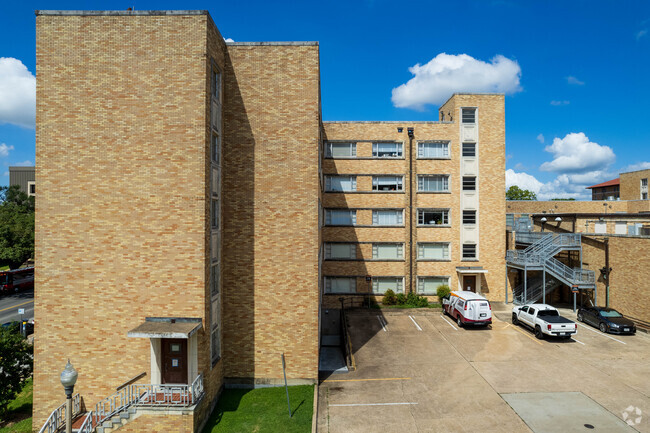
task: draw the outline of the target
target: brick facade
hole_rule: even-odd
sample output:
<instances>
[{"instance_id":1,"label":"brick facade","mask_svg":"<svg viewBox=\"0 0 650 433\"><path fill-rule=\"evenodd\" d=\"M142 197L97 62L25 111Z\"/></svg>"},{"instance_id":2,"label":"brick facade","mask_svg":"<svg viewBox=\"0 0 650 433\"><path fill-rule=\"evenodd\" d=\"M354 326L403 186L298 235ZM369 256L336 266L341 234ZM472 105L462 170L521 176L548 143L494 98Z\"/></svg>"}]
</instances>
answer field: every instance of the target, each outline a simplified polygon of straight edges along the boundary
<instances>
[{"instance_id":1,"label":"brick facade","mask_svg":"<svg viewBox=\"0 0 650 433\"><path fill-rule=\"evenodd\" d=\"M643 200L648 202L648 191L647 183L650 178L650 169L624 173L620 173L620 194L621 200ZM646 194L645 199L642 198L641 183L642 179L645 179L646 186L645 190Z\"/></svg>"}]
</instances>

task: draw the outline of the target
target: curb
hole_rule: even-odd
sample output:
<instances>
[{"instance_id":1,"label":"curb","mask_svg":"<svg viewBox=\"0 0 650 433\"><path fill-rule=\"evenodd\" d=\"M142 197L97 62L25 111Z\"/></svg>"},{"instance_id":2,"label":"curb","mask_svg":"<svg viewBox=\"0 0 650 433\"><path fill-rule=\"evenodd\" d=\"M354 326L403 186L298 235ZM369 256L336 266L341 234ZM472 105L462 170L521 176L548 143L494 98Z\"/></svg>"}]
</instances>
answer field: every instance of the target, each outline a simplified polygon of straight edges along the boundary
<instances>
[{"instance_id":1,"label":"curb","mask_svg":"<svg viewBox=\"0 0 650 433\"><path fill-rule=\"evenodd\" d=\"M313 412L312 423L312 427L311 429L312 433L316 433L317 431L318 417L318 404L319 386L317 382L314 386Z\"/></svg>"}]
</instances>

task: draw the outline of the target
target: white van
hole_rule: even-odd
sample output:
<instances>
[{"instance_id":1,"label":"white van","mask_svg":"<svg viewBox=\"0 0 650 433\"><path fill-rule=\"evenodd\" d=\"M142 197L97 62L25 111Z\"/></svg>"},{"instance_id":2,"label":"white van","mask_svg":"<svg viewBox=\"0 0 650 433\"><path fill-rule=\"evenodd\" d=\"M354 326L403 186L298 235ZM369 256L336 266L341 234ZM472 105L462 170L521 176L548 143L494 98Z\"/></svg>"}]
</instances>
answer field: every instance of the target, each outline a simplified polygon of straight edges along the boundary
<instances>
[{"instance_id":1,"label":"white van","mask_svg":"<svg viewBox=\"0 0 650 433\"><path fill-rule=\"evenodd\" d=\"M456 319L458 326L471 325L486 326L492 324L492 315L490 303L487 299L473 292L467 291L452 291L448 298L443 299L443 312Z\"/></svg>"}]
</instances>

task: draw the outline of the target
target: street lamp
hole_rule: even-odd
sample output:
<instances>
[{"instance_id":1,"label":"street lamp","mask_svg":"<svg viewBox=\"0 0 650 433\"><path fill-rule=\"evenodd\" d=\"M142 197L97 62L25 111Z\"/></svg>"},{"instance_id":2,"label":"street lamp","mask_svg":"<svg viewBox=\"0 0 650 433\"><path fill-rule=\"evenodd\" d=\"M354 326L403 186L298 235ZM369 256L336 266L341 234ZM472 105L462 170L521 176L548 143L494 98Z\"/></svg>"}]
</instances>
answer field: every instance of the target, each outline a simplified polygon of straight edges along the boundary
<instances>
[{"instance_id":1,"label":"street lamp","mask_svg":"<svg viewBox=\"0 0 650 433\"><path fill-rule=\"evenodd\" d=\"M67 400L66 401L66 433L72 433L72 397L74 390L74 386L77 380L78 374L68 359L68 361L63 371L60 376L60 380L64 388Z\"/></svg>"},{"instance_id":2,"label":"street lamp","mask_svg":"<svg viewBox=\"0 0 650 433\"><path fill-rule=\"evenodd\" d=\"M540 221L541 221L542 225L541 230L541 232L544 232L544 228L546 221L547 223L547 219L546 217L542 217Z\"/></svg>"}]
</instances>

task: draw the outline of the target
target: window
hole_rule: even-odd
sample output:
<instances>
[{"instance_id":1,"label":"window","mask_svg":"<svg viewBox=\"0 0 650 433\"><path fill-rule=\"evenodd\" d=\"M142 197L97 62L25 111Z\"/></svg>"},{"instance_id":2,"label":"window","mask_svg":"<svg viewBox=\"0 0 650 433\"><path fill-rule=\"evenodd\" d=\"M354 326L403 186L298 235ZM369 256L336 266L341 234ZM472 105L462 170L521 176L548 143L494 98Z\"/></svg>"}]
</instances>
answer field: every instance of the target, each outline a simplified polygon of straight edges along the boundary
<instances>
[{"instance_id":1,"label":"window","mask_svg":"<svg viewBox=\"0 0 650 433\"><path fill-rule=\"evenodd\" d=\"M449 158L449 141L436 141L434 142L422 142L418 143L418 158Z\"/></svg>"},{"instance_id":2,"label":"window","mask_svg":"<svg viewBox=\"0 0 650 433\"><path fill-rule=\"evenodd\" d=\"M373 145L373 157L378 158L393 158L402 157L402 143L392 142L374 142Z\"/></svg>"},{"instance_id":3,"label":"window","mask_svg":"<svg viewBox=\"0 0 650 433\"><path fill-rule=\"evenodd\" d=\"M462 187L463 191L475 191L476 189L476 177L472 176L464 176L462 182Z\"/></svg>"},{"instance_id":4,"label":"window","mask_svg":"<svg viewBox=\"0 0 650 433\"><path fill-rule=\"evenodd\" d=\"M356 191L357 184L356 180L356 176L326 176L325 180L326 182L326 192L345 192Z\"/></svg>"},{"instance_id":5,"label":"window","mask_svg":"<svg viewBox=\"0 0 650 433\"><path fill-rule=\"evenodd\" d=\"M463 143L462 146L462 156L465 157L475 157L476 155L476 143Z\"/></svg>"},{"instance_id":6,"label":"window","mask_svg":"<svg viewBox=\"0 0 650 433\"><path fill-rule=\"evenodd\" d=\"M418 277L417 293L424 295L436 295L438 287L445 285L449 285L449 276L432 276L430 277Z\"/></svg>"},{"instance_id":7,"label":"window","mask_svg":"<svg viewBox=\"0 0 650 433\"><path fill-rule=\"evenodd\" d=\"M449 192L449 175L419 175L418 178L418 192Z\"/></svg>"},{"instance_id":8,"label":"window","mask_svg":"<svg viewBox=\"0 0 650 433\"><path fill-rule=\"evenodd\" d=\"M27 195L30 196L35 196L35 181L28 181L27 184Z\"/></svg>"},{"instance_id":9,"label":"window","mask_svg":"<svg viewBox=\"0 0 650 433\"><path fill-rule=\"evenodd\" d=\"M648 179L646 178L642 179L641 180L641 187L647 187L648 185Z\"/></svg>"},{"instance_id":10,"label":"window","mask_svg":"<svg viewBox=\"0 0 650 433\"><path fill-rule=\"evenodd\" d=\"M373 186L373 191L403 191L403 176L373 176L372 180Z\"/></svg>"},{"instance_id":11,"label":"window","mask_svg":"<svg viewBox=\"0 0 650 433\"><path fill-rule=\"evenodd\" d=\"M220 159L220 142L219 135L215 132L213 132L212 137L212 142L211 151L212 161L215 163L219 163Z\"/></svg>"},{"instance_id":12,"label":"window","mask_svg":"<svg viewBox=\"0 0 650 433\"><path fill-rule=\"evenodd\" d=\"M356 244L348 243L325 243L325 255L326 259L336 260L355 259L356 257Z\"/></svg>"},{"instance_id":13,"label":"window","mask_svg":"<svg viewBox=\"0 0 650 433\"><path fill-rule=\"evenodd\" d=\"M372 216L373 220L372 225L387 226L398 226L403 224L403 210L373 210Z\"/></svg>"},{"instance_id":14,"label":"window","mask_svg":"<svg viewBox=\"0 0 650 433\"><path fill-rule=\"evenodd\" d=\"M219 266L218 264L211 266L211 295L213 298L218 295L219 295L220 291L220 277Z\"/></svg>"},{"instance_id":15,"label":"window","mask_svg":"<svg viewBox=\"0 0 650 433\"><path fill-rule=\"evenodd\" d=\"M221 301L219 265L214 265L211 269L211 316L210 320L211 340L211 356L213 364L220 358L221 354Z\"/></svg>"},{"instance_id":16,"label":"window","mask_svg":"<svg viewBox=\"0 0 650 433\"><path fill-rule=\"evenodd\" d=\"M399 243L392 244L388 243L375 243L372 245L373 251L373 259L378 260L394 260L403 259L403 244Z\"/></svg>"},{"instance_id":17,"label":"window","mask_svg":"<svg viewBox=\"0 0 650 433\"><path fill-rule=\"evenodd\" d=\"M449 225L449 209L418 209L418 225Z\"/></svg>"},{"instance_id":18,"label":"window","mask_svg":"<svg viewBox=\"0 0 650 433\"><path fill-rule=\"evenodd\" d=\"M463 210L462 215L462 220L463 224L476 224L476 210Z\"/></svg>"},{"instance_id":19,"label":"window","mask_svg":"<svg viewBox=\"0 0 650 433\"><path fill-rule=\"evenodd\" d=\"M462 123L465 124L472 124L476 123L476 109L474 108L463 108L462 111Z\"/></svg>"},{"instance_id":20,"label":"window","mask_svg":"<svg viewBox=\"0 0 650 433\"><path fill-rule=\"evenodd\" d=\"M449 252L450 244L448 243L418 243L418 260L449 260L450 256Z\"/></svg>"},{"instance_id":21,"label":"window","mask_svg":"<svg viewBox=\"0 0 650 433\"><path fill-rule=\"evenodd\" d=\"M403 293L403 277L372 277L372 289L373 293L378 293L383 294L389 289L396 293Z\"/></svg>"},{"instance_id":22,"label":"window","mask_svg":"<svg viewBox=\"0 0 650 433\"><path fill-rule=\"evenodd\" d=\"M352 142L327 142L325 146L326 158L337 158L356 157L356 143Z\"/></svg>"},{"instance_id":23,"label":"window","mask_svg":"<svg viewBox=\"0 0 650 433\"><path fill-rule=\"evenodd\" d=\"M221 91L221 77L220 70L213 63L212 68L212 95L214 99L220 101Z\"/></svg>"},{"instance_id":24,"label":"window","mask_svg":"<svg viewBox=\"0 0 650 433\"><path fill-rule=\"evenodd\" d=\"M356 293L356 277L325 277L325 293Z\"/></svg>"},{"instance_id":25,"label":"window","mask_svg":"<svg viewBox=\"0 0 650 433\"><path fill-rule=\"evenodd\" d=\"M475 259L477 251L476 250L476 244L463 244L462 249L462 258L465 259Z\"/></svg>"},{"instance_id":26,"label":"window","mask_svg":"<svg viewBox=\"0 0 650 433\"><path fill-rule=\"evenodd\" d=\"M356 210L326 210L326 225L334 225L351 226L356 224Z\"/></svg>"},{"instance_id":27,"label":"window","mask_svg":"<svg viewBox=\"0 0 650 433\"><path fill-rule=\"evenodd\" d=\"M211 208L212 206L211 213L212 213L211 224L212 229L218 229L219 227L219 218L220 214L219 209L219 200L216 198L212 198L211 202L212 204Z\"/></svg>"},{"instance_id":28,"label":"window","mask_svg":"<svg viewBox=\"0 0 650 433\"><path fill-rule=\"evenodd\" d=\"M641 195L641 199L644 200L648 200L648 194L647 192L643 192Z\"/></svg>"}]
</instances>

